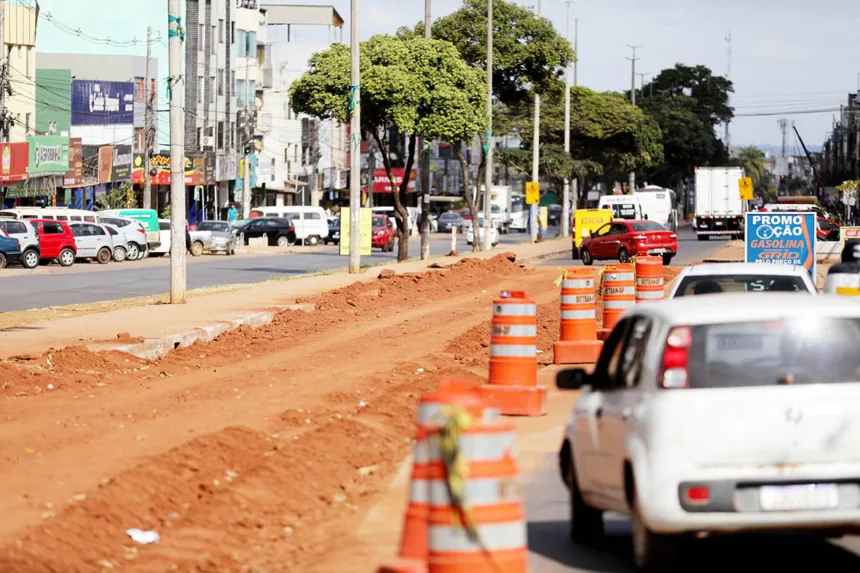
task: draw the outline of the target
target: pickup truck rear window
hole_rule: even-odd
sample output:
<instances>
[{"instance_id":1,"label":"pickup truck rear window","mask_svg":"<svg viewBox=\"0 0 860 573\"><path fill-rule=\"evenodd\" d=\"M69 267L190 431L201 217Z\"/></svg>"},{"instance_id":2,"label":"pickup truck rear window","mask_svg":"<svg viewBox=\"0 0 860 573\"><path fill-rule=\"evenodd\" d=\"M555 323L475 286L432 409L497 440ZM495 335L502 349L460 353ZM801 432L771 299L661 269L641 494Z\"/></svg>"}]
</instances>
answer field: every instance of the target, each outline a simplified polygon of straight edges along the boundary
<instances>
[{"instance_id":1,"label":"pickup truck rear window","mask_svg":"<svg viewBox=\"0 0 860 573\"><path fill-rule=\"evenodd\" d=\"M860 382L860 319L806 317L802 320L713 324L692 326L692 341L688 362L688 378L690 388L714 388L848 382Z\"/></svg>"},{"instance_id":2,"label":"pickup truck rear window","mask_svg":"<svg viewBox=\"0 0 860 573\"><path fill-rule=\"evenodd\" d=\"M741 292L809 292L808 288L801 278L792 276L766 275L701 275L697 276L687 276L681 282L674 296L676 297L706 294Z\"/></svg>"}]
</instances>

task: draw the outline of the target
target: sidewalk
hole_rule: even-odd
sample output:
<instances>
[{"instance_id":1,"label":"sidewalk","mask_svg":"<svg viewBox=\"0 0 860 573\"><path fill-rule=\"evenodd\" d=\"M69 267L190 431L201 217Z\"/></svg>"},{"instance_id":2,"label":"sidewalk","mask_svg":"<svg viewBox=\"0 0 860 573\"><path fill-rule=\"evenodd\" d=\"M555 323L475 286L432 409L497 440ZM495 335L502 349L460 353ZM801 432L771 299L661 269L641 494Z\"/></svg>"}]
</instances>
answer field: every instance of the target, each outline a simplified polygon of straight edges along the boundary
<instances>
[{"instance_id":1,"label":"sidewalk","mask_svg":"<svg viewBox=\"0 0 860 573\"><path fill-rule=\"evenodd\" d=\"M273 281L226 292L189 298L186 305L152 304L0 329L0 360L23 355L39 355L49 350L75 345L86 345L95 350L126 348L142 339L155 350L146 358L156 358L166 344L173 348L212 338L225 331L246 324L257 326L270 321L274 310L295 305L296 299L343 287L356 282L375 280L383 269L394 269L398 274L423 271L432 265L449 265L463 258L489 258L505 252L514 252L520 262L548 257L569 251L569 239L550 239L534 244L523 244L501 247L488 252L452 257L438 257L425 261L415 261L369 268L361 274L351 275L343 271L325 275L311 276L284 281ZM118 333L128 333L121 341L117 339Z\"/></svg>"}]
</instances>

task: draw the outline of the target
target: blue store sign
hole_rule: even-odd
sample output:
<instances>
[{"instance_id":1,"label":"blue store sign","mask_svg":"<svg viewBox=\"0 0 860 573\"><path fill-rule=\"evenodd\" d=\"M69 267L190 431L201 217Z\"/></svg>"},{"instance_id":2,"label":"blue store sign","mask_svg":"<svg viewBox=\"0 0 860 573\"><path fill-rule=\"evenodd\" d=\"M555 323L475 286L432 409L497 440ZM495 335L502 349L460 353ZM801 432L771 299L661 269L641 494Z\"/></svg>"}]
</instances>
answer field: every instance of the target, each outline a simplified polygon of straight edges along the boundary
<instances>
[{"instance_id":1,"label":"blue store sign","mask_svg":"<svg viewBox=\"0 0 860 573\"><path fill-rule=\"evenodd\" d=\"M745 258L746 262L803 266L815 278L815 265L816 217L815 213L766 213L746 213L745 242Z\"/></svg>"}]
</instances>

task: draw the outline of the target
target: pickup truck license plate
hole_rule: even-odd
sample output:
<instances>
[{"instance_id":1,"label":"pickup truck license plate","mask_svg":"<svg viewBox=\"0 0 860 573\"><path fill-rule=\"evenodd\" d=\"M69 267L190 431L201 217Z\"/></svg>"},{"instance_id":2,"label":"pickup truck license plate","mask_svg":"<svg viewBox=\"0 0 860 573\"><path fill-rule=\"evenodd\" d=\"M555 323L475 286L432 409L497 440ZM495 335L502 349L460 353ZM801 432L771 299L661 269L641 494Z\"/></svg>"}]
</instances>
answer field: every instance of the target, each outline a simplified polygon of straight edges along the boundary
<instances>
[{"instance_id":1,"label":"pickup truck license plate","mask_svg":"<svg viewBox=\"0 0 860 573\"><path fill-rule=\"evenodd\" d=\"M838 507L839 503L838 488L833 484L808 484L804 485L774 486L764 486L760 488L760 506L763 511L788 511L834 509Z\"/></svg>"}]
</instances>

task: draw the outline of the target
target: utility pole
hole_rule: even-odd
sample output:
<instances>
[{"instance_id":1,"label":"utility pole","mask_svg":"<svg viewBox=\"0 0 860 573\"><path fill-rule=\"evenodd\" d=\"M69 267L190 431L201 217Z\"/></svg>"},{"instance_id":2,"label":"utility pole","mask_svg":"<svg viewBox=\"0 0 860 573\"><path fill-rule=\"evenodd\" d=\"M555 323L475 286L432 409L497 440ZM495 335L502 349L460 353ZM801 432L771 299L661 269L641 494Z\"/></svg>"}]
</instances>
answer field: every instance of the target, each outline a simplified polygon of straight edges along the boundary
<instances>
[{"instance_id":1,"label":"utility pole","mask_svg":"<svg viewBox=\"0 0 860 573\"><path fill-rule=\"evenodd\" d=\"M249 67L244 66L245 101L243 133L244 170L243 168L243 193L242 197L243 209L243 218L246 219L250 218L251 201L250 155L251 151L251 119L249 109ZM303 188L302 192L303 194L307 191Z\"/></svg>"},{"instance_id":2,"label":"utility pole","mask_svg":"<svg viewBox=\"0 0 860 573\"><path fill-rule=\"evenodd\" d=\"M493 156L494 152L493 133L493 110L492 106L493 98L493 7L492 0L488 0L487 45L487 61L488 113L488 127L485 136L485 153L486 157L485 166L484 215L484 231L481 245L487 250L492 247L491 192L493 180Z\"/></svg>"},{"instance_id":3,"label":"utility pole","mask_svg":"<svg viewBox=\"0 0 860 573\"><path fill-rule=\"evenodd\" d=\"M539 157L540 135L540 117L541 99L539 94L535 93L534 109L533 132L532 169L532 181L539 183L540 179L539 174ZM538 232L537 217L539 204L530 205L530 216L531 242L536 242L538 238ZM537 14L540 18L542 14L542 1L538 0L538 6Z\"/></svg>"},{"instance_id":4,"label":"utility pole","mask_svg":"<svg viewBox=\"0 0 860 573\"><path fill-rule=\"evenodd\" d=\"M787 132L789 124L788 120L786 118L782 118L778 120L778 124L781 130L782 134L782 141L781 156L784 157L786 156L787 144Z\"/></svg>"},{"instance_id":5,"label":"utility pole","mask_svg":"<svg viewBox=\"0 0 860 573\"><path fill-rule=\"evenodd\" d=\"M421 177L422 195L420 230L421 237L420 254L420 259L425 260L429 258L430 254L430 191L430 162L431 158L430 143L422 138L420 142L421 156ZM431 38L431 0L425 0L424 29L424 37L427 41Z\"/></svg>"},{"instance_id":6,"label":"utility pole","mask_svg":"<svg viewBox=\"0 0 860 573\"><path fill-rule=\"evenodd\" d=\"M5 105L8 81L5 40L5 0L0 0L0 32L0 64L0 141L9 142L9 126L7 118L7 111ZM5 187L4 189L3 198L5 198Z\"/></svg>"},{"instance_id":7,"label":"utility pole","mask_svg":"<svg viewBox=\"0 0 860 573\"><path fill-rule=\"evenodd\" d=\"M565 71L565 96L564 119L565 123L564 134L564 150L566 154L570 154L570 130L571 100L570 96L571 86L571 66L569 62ZM570 204L571 200L570 185L569 178L564 178L561 217L561 236L565 237L569 236L570 222ZM574 0L567 0L566 13L566 38L569 44L571 40L571 6ZM574 56L576 59L576 54L574 51Z\"/></svg>"},{"instance_id":8,"label":"utility pole","mask_svg":"<svg viewBox=\"0 0 860 573\"><path fill-rule=\"evenodd\" d=\"M579 18L575 18L574 23L574 51L575 55L574 66L574 75L573 82L574 86L578 86L578 65L579 61L578 40L578 26Z\"/></svg>"},{"instance_id":9,"label":"utility pole","mask_svg":"<svg viewBox=\"0 0 860 573\"><path fill-rule=\"evenodd\" d=\"M186 302L186 202L184 178L184 115L183 111L184 91L182 72L182 44L185 32L180 28L181 16L181 0L168 0L169 44L169 76L168 80L169 96L171 179L170 188L171 231L170 266L171 275L170 282L170 304L181 304Z\"/></svg>"},{"instance_id":10,"label":"utility pole","mask_svg":"<svg viewBox=\"0 0 860 573\"><path fill-rule=\"evenodd\" d=\"M631 101L632 105L636 106L636 89L635 85L636 71L636 62L639 58L636 57L636 49L642 47L638 45L636 46L628 45L632 50L632 58L626 58L632 62L631 83ZM629 192L632 193L635 189L636 182L635 171L631 171L629 175Z\"/></svg>"},{"instance_id":11,"label":"utility pole","mask_svg":"<svg viewBox=\"0 0 860 573\"><path fill-rule=\"evenodd\" d=\"M152 30L150 26L147 29L147 51L145 77L144 91L145 111L144 144L144 176L143 209L152 209L151 184L151 178L150 174L151 166L151 133L153 129L152 118L153 111L152 102L152 97L154 90L151 90L151 72L150 68L151 56L151 36Z\"/></svg>"},{"instance_id":12,"label":"utility pole","mask_svg":"<svg viewBox=\"0 0 860 573\"><path fill-rule=\"evenodd\" d=\"M732 64L732 36L730 30L726 36L727 48L727 58L728 62L727 79L731 80ZM727 153L731 156L730 120L727 120L725 127L725 141Z\"/></svg>"},{"instance_id":13,"label":"utility pole","mask_svg":"<svg viewBox=\"0 0 860 573\"><path fill-rule=\"evenodd\" d=\"M355 274L360 272L360 251L361 243L360 230L361 224L360 160L360 144L361 140L360 119L360 77L359 54L358 0L351 0L350 26L351 30L350 38L351 72L351 102L352 114L350 126L350 197L349 201L350 209L350 215L349 230L350 234L349 253L349 273Z\"/></svg>"},{"instance_id":14,"label":"utility pole","mask_svg":"<svg viewBox=\"0 0 860 573\"><path fill-rule=\"evenodd\" d=\"M648 72L644 73L637 73L637 74L640 78L640 89L642 92L642 96L644 99L645 95L644 88L645 76L651 74Z\"/></svg>"}]
</instances>

